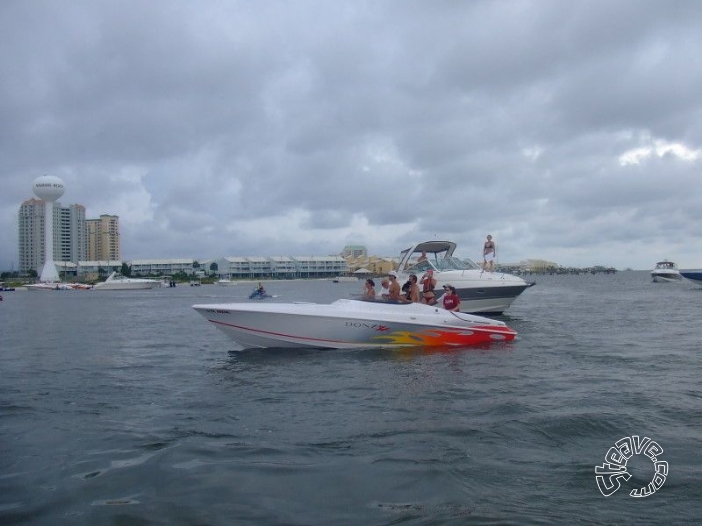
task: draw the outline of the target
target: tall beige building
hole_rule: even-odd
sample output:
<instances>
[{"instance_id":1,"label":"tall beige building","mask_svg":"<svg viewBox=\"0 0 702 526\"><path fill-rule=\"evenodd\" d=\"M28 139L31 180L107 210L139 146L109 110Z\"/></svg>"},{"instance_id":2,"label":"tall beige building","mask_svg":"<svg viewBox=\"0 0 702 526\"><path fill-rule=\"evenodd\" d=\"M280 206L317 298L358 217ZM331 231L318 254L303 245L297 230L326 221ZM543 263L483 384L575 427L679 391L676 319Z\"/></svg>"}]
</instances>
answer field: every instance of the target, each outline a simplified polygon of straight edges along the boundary
<instances>
[{"instance_id":1,"label":"tall beige building","mask_svg":"<svg viewBox=\"0 0 702 526\"><path fill-rule=\"evenodd\" d=\"M121 247L119 225L119 216L103 214L97 219L90 219L86 220L87 234L87 245L88 259L92 261L109 260L117 261L121 260Z\"/></svg>"}]
</instances>

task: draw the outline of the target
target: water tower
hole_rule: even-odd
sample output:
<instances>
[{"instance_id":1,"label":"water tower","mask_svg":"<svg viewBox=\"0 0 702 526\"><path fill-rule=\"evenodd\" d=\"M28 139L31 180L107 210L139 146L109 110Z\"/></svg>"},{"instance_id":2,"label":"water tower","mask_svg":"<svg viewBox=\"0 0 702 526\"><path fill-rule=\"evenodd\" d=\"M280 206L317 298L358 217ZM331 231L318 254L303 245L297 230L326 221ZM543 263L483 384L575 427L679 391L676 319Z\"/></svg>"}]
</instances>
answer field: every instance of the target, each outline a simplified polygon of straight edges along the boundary
<instances>
[{"instance_id":1,"label":"water tower","mask_svg":"<svg viewBox=\"0 0 702 526\"><path fill-rule=\"evenodd\" d=\"M64 185L62 180L57 177L44 175L37 178L33 184L33 193L40 199L44 201L45 223L45 237L44 242L45 260L43 268L40 274L40 282L55 282L59 281L58 273L53 260L53 202L60 198L64 193Z\"/></svg>"}]
</instances>

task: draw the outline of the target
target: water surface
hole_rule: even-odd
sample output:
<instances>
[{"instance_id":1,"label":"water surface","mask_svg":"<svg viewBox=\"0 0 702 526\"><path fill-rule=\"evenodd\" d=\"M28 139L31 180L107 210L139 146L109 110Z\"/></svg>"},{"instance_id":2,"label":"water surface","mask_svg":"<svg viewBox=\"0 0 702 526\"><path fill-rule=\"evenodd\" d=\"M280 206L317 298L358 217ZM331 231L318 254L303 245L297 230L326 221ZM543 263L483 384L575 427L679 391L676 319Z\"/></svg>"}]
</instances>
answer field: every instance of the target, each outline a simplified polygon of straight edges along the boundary
<instances>
[{"instance_id":1,"label":"water surface","mask_svg":"<svg viewBox=\"0 0 702 526\"><path fill-rule=\"evenodd\" d=\"M698 524L702 513L702 393L699 380L702 289L691 284L652 284L646 272L621 272L615 275L545 276L522 295L501 319L520 333L516 341L479 349L387 351L233 351L234 344L190 308L195 303L246 301L250 287L185 286L149 291L6 292L0 310L0 524L213 524ZM633 477L609 498L598 491L594 470L617 440L631 435L647 436L661 444L670 472L662 489L647 498L631 498L628 492L649 483L654 472L652 463L639 455L629 463ZM363 282L295 281L266 284L276 301L331 301L360 291Z\"/></svg>"}]
</instances>

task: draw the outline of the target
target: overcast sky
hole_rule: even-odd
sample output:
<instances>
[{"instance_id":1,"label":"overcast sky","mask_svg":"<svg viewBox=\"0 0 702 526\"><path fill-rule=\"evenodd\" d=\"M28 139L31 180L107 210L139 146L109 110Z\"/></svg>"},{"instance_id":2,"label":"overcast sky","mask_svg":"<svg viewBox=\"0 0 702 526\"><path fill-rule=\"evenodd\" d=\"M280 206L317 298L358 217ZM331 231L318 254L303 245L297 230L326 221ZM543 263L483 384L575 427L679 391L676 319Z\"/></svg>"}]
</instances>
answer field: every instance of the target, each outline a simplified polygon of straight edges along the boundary
<instances>
[{"instance_id":1,"label":"overcast sky","mask_svg":"<svg viewBox=\"0 0 702 526\"><path fill-rule=\"evenodd\" d=\"M197 1L1 0L0 11L0 269L18 268L17 215L21 202L32 197L32 181L42 174L59 176L67 187L60 203L85 205L88 219L111 213L120 216L123 259L185 257L201 260L226 256L338 254L346 244L363 244L374 255L395 256L413 240L448 239L458 242L457 255L478 259L487 232L496 239L500 263L537 258L572 266L607 265L647 269L665 257L684 267L702 267L702 1L407 1Z\"/></svg>"}]
</instances>

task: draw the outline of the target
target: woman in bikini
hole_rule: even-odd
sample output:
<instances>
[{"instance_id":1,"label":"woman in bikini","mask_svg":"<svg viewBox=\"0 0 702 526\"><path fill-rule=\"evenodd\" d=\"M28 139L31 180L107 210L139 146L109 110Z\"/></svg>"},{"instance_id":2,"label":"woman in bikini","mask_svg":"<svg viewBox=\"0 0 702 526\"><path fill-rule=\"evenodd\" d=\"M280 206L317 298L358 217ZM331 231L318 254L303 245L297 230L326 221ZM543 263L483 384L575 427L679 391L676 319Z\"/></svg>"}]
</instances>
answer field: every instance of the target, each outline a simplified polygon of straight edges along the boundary
<instances>
[{"instance_id":1,"label":"woman in bikini","mask_svg":"<svg viewBox=\"0 0 702 526\"><path fill-rule=\"evenodd\" d=\"M433 276L433 270L428 270L421 279L422 289L422 302L429 305L433 305L437 303L435 296L434 290L437 283Z\"/></svg>"},{"instance_id":2,"label":"woman in bikini","mask_svg":"<svg viewBox=\"0 0 702 526\"><path fill-rule=\"evenodd\" d=\"M492 236L488 234L486 242L484 243L483 256L483 270L488 270L491 272L494 270L495 244L492 240Z\"/></svg>"}]
</instances>

